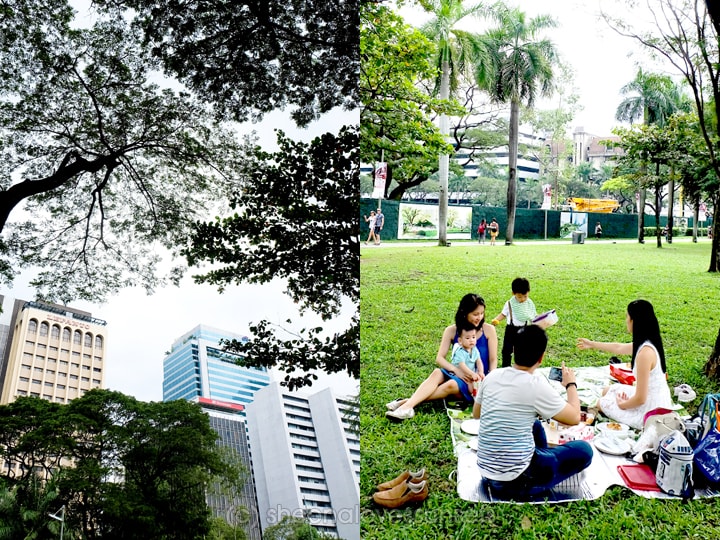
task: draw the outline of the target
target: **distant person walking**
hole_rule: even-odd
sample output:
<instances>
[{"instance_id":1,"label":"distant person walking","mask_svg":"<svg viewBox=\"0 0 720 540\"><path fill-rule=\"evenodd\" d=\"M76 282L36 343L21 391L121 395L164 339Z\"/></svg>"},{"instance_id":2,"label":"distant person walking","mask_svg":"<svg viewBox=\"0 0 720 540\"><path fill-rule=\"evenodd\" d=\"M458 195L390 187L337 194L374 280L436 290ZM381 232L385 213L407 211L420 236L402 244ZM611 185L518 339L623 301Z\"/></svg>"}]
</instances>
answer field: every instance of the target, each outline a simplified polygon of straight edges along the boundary
<instances>
[{"instance_id":1,"label":"distant person walking","mask_svg":"<svg viewBox=\"0 0 720 540\"><path fill-rule=\"evenodd\" d=\"M381 243L380 237L380 233L384 225L384 216L379 207L376 213L376 218L374 230L375 234L375 244L378 245Z\"/></svg>"},{"instance_id":2,"label":"distant person walking","mask_svg":"<svg viewBox=\"0 0 720 540\"><path fill-rule=\"evenodd\" d=\"M490 233L490 245L495 245L495 242L498 235L499 230L499 226L495 218L492 218L492 219L489 225L488 224L488 229Z\"/></svg>"},{"instance_id":3,"label":"distant person walking","mask_svg":"<svg viewBox=\"0 0 720 540\"><path fill-rule=\"evenodd\" d=\"M369 234L367 240L364 242L366 246L370 240L373 239L374 243L378 243L375 239L375 233L376 215L374 210L370 212L370 217L363 216L364 220L368 223L369 229Z\"/></svg>"},{"instance_id":4,"label":"distant person walking","mask_svg":"<svg viewBox=\"0 0 720 540\"><path fill-rule=\"evenodd\" d=\"M484 244L486 239L486 235L487 223L485 219L483 218L477 228L479 243Z\"/></svg>"},{"instance_id":5,"label":"distant person walking","mask_svg":"<svg viewBox=\"0 0 720 540\"><path fill-rule=\"evenodd\" d=\"M598 221L596 224L595 229L595 233L596 239L600 239L602 235L602 227L600 222Z\"/></svg>"}]
</instances>

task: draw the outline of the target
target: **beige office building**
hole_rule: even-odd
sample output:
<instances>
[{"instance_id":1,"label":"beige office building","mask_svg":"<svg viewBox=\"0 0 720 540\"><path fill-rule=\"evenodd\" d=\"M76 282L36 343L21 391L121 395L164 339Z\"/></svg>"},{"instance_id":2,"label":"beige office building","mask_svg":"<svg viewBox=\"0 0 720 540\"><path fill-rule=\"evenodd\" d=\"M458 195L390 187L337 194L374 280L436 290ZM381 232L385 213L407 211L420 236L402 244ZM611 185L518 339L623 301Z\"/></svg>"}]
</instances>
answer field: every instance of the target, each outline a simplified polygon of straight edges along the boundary
<instances>
[{"instance_id":1,"label":"beige office building","mask_svg":"<svg viewBox=\"0 0 720 540\"><path fill-rule=\"evenodd\" d=\"M92 317L90 313L63 306L15 300L13 304L4 301L5 316L10 315L9 323L3 330L0 341L4 341L4 352L0 346L0 404L10 403L20 396L34 396L60 403L66 403L91 389L104 387L104 368L107 345L107 333L106 322Z\"/></svg>"}]
</instances>

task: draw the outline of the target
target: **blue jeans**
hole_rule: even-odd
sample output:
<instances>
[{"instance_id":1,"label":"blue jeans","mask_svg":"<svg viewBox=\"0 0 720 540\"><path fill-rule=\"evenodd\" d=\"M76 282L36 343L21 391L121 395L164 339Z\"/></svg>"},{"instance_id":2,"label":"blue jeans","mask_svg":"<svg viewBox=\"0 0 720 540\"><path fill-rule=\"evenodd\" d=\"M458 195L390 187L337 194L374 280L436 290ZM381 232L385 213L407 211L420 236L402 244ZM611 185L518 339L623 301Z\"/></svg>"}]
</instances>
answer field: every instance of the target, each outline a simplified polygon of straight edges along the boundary
<instances>
[{"instance_id":1,"label":"blue jeans","mask_svg":"<svg viewBox=\"0 0 720 540\"><path fill-rule=\"evenodd\" d=\"M533 426L533 432L536 448L530 464L518 478L508 481L487 480L492 490L503 496L520 496L524 497L536 495L546 491L588 467L592 461L593 451L591 445L584 441L572 441L552 448L548 447L545 432L540 421L536 420Z\"/></svg>"}]
</instances>

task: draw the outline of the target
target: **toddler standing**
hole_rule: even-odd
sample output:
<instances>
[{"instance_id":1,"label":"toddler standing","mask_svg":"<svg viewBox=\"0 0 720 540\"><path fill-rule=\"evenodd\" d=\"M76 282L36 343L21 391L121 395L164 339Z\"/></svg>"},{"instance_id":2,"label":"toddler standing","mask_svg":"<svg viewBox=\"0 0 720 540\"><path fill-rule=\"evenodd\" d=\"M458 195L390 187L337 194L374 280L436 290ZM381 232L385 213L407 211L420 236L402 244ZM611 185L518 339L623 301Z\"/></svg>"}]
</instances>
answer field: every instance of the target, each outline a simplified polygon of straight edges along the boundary
<instances>
[{"instance_id":1,"label":"toddler standing","mask_svg":"<svg viewBox=\"0 0 720 540\"><path fill-rule=\"evenodd\" d=\"M529 298L530 286L529 281L525 278L518 277L513 280L511 286L513 295L505 304L500 314L494 318L491 322L496 327L500 321L507 319L508 321L504 334L502 352L502 367L509 367L511 364L511 359L513 351L516 334L521 327L531 324L532 320L538 315L533 301Z\"/></svg>"}]
</instances>

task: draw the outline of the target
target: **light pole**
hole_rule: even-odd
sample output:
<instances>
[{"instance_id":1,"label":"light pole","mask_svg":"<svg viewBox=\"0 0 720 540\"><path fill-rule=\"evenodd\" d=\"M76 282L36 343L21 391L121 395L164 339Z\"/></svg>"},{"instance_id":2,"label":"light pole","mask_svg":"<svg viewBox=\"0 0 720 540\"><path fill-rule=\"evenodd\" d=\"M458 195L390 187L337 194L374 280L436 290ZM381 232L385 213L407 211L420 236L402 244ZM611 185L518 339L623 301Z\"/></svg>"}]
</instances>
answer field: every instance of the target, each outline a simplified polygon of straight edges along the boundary
<instances>
[{"instance_id":1,"label":"light pole","mask_svg":"<svg viewBox=\"0 0 720 540\"><path fill-rule=\"evenodd\" d=\"M65 509L65 505L63 505L59 511L54 514L49 514L49 518L50 517L61 522L60 540L63 540L64 529ZM57 516L59 512L60 516Z\"/></svg>"}]
</instances>

